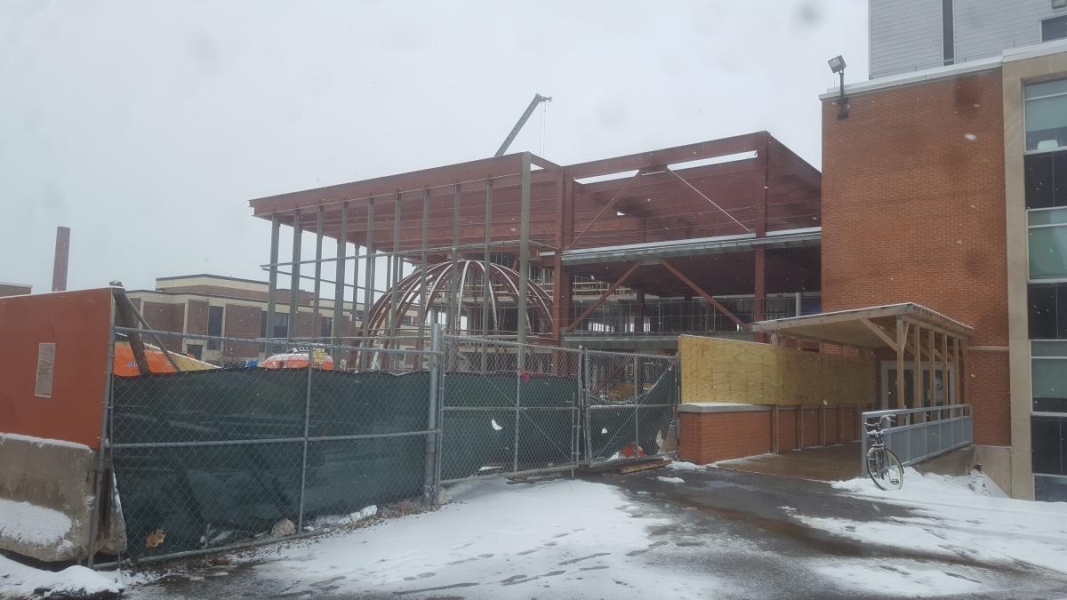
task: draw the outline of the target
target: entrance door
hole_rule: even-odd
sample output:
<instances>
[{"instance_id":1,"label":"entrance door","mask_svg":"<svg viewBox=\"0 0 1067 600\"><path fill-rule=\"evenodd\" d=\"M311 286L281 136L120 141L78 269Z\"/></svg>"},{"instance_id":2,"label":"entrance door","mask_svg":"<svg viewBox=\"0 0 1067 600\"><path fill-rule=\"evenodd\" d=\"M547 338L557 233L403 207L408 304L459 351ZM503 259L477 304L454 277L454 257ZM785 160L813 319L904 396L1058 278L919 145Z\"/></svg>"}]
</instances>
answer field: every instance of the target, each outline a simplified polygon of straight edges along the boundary
<instances>
[{"instance_id":1,"label":"entrance door","mask_svg":"<svg viewBox=\"0 0 1067 600\"><path fill-rule=\"evenodd\" d=\"M947 378L943 369L935 369L935 386L933 402L931 400L929 390L930 369L924 364L922 368L921 396L924 407L939 406L951 403L955 397L955 391L952 387L952 369L950 365ZM897 365L895 361L883 361L881 372L881 408L885 410L897 407ZM904 373L904 404L906 408L921 408L914 405L914 399L913 389L915 378L914 364L906 361ZM948 388L949 394L945 394L946 384Z\"/></svg>"}]
</instances>

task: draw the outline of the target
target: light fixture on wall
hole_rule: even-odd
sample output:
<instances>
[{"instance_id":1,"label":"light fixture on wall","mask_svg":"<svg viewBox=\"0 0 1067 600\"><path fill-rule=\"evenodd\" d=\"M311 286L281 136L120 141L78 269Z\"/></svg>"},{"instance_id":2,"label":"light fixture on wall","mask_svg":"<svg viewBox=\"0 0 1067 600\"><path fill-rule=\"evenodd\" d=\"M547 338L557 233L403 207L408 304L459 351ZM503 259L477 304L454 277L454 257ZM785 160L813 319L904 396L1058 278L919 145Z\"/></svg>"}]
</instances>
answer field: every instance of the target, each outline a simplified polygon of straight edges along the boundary
<instances>
[{"instance_id":1,"label":"light fixture on wall","mask_svg":"<svg viewBox=\"0 0 1067 600\"><path fill-rule=\"evenodd\" d=\"M844 70L847 65L842 55L839 55L827 61L833 73L839 74L840 80L840 92L838 101L839 109L838 119L844 119L848 117L850 108L848 99L845 94L844 85Z\"/></svg>"}]
</instances>

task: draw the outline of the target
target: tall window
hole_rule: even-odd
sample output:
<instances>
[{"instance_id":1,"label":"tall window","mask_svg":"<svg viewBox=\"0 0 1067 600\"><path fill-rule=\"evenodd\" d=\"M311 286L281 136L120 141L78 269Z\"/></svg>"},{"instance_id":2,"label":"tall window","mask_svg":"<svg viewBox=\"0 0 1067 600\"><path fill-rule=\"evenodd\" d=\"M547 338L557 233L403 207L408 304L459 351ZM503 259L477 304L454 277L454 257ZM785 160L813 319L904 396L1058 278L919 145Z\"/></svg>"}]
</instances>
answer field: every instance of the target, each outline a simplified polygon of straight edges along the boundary
<instances>
[{"instance_id":1,"label":"tall window","mask_svg":"<svg viewBox=\"0 0 1067 600\"><path fill-rule=\"evenodd\" d=\"M323 339L329 339L332 335L332 317L321 317L321 326L320 337Z\"/></svg>"},{"instance_id":2,"label":"tall window","mask_svg":"<svg viewBox=\"0 0 1067 600\"><path fill-rule=\"evenodd\" d=\"M1029 278L1032 283L1041 281L1054 282L1067 282L1067 208L1055 208L1044 210L1032 210L1028 212Z\"/></svg>"},{"instance_id":3,"label":"tall window","mask_svg":"<svg viewBox=\"0 0 1067 600\"><path fill-rule=\"evenodd\" d=\"M224 311L223 307L211 306L209 308L207 334L209 336L221 336L223 329L223 321ZM207 350L218 350L220 347L220 341L212 339L207 341Z\"/></svg>"},{"instance_id":4,"label":"tall window","mask_svg":"<svg viewBox=\"0 0 1067 600\"><path fill-rule=\"evenodd\" d=\"M1024 90L1025 106L1026 151L1044 151L1067 147L1067 79L1050 81L1026 85Z\"/></svg>"}]
</instances>

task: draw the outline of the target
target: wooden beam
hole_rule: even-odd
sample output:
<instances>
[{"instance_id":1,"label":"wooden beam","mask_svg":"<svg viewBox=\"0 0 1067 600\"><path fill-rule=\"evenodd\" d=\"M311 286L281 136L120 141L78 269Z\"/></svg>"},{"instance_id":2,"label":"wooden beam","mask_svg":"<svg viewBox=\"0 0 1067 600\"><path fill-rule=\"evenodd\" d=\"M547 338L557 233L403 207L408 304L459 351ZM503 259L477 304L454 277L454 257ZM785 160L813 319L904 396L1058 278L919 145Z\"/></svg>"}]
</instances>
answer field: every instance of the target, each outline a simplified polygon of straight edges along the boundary
<instances>
[{"instance_id":1,"label":"wooden beam","mask_svg":"<svg viewBox=\"0 0 1067 600\"><path fill-rule=\"evenodd\" d=\"M961 374L960 363L960 342L959 338L953 338L953 374L952 403L956 404L960 403L960 378Z\"/></svg>"},{"instance_id":2,"label":"wooden beam","mask_svg":"<svg viewBox=\"0 0 1067 600\"><path fill-rule=\"evenodd\" d=\"M913 351L913 375L912 408L922 408L922 346L921 342L922 326L917 323L913 323L913 328L915 332Z\"/></svg>"},{"instance_id":3,"label":"wooden beam","mask_svg":"<svg viewBox=\"0 0 1067 600\"><path fill-rule=\"evenodd\" d=\"M930 329L928 335L928 347L929 351L928 362L929 379L927 387L929 404L932 408L936 402L936 360L935 356L936 338L936 330Z\"/></svg>"},{"instance_id":4,"label":"wooden beam","mask_svg":"<svg viewBox=\"0 0 1067 600\"><path fill-rule=\"evenodd\" d=\"M668 260L662 259L660 264L686 285L692 289L706 301L717 309L745 331L749 330L749 326L741 320L714 298L693 282L680 271Z\"/></svg>"},{"instance_id":5,"label":"wooden beam","mask_svg":"<svg viewBox=\"0 0 1067 600\"><path fill-rule=\"evenodd\" d=\"M609 297L619 287L634 273L642 266L641 260L633 263L629 269L591 304L577 319L568 325L565 333L571 333L574 329Z\"/></svg>"},{"instance_id":6,"label":"wooden beam","mask_svg":"<svg viewBox=\"0 0 1067 600\"><path fill-rule=\"evenodd\" d=\"M896 351L898 347L896 342L880 327L869 320L864 318L859 320L874 333L888 346L893 350ZM898 328L900 324L898 319Z\"/></svg>"},{"instance_id":7,"label":"wooden beam","mask_svg":"<svg viewBox=\"0 0 1067 600\"><path fill-rule=\"evenodd\" d=\"M904 354L907 341L908 329L908 324L899 315L896 320L897 326L897 346L896 350L897 358L897 384L896 403L898 409L905 409L905 386L904 363Z\"/></svg>"}]
</instances>

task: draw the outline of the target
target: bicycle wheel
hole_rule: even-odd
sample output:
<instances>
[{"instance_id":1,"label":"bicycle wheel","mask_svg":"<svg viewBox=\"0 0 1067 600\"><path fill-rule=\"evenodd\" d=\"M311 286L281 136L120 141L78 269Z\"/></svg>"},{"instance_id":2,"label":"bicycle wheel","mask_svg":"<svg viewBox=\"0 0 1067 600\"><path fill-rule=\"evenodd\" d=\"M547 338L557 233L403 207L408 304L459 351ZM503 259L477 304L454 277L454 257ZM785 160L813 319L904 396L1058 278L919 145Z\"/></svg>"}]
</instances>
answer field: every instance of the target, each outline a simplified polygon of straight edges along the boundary
<instances>
[{"instance_id":1,"label":"bicycle wheel","mask_svg":"<svg viewBox=\"0 0 1067 600\"><path fill-rule=\"evenodd\" d=\"M877 487L884 490L897 490L902 488L904 475L903 468L899 460L893 452L885 448L872 448L868 451L867 460L868 473Z\"/></svg>"}]
</instances>

